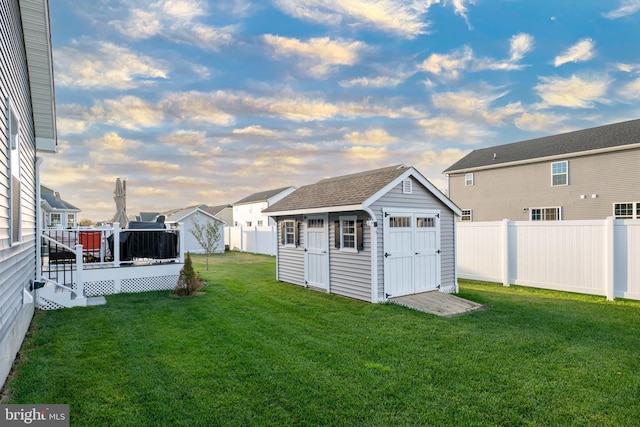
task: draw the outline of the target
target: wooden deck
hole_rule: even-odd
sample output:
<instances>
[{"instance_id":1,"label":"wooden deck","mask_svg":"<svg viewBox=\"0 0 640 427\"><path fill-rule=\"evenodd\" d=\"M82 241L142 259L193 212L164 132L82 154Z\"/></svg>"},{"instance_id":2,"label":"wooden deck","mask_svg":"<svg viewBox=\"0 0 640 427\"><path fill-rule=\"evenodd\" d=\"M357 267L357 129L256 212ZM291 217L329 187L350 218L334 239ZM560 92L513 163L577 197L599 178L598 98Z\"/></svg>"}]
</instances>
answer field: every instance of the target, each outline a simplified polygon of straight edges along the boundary
<instances>
[{"instance_id":1,"label":"wooden deck","mask_svg":"<svg viewBox=\"0 0 640 427\"><path fill-rule=\"evenodd\" d=\"M486 306L449 294L443 293L439 291L432 291L422 293L392 298L391 297L390 302L420 311L445 317L451 317L486 309Z\"/></svg>"}]
</instances>

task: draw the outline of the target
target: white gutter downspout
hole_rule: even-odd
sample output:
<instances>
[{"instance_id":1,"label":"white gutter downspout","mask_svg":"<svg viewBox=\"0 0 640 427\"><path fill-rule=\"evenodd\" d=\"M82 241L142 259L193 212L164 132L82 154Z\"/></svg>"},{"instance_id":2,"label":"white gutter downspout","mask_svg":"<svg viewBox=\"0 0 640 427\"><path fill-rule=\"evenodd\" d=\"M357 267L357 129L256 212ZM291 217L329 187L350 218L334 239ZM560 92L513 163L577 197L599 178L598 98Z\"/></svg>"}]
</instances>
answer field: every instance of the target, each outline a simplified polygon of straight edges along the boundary
<instances>
[{"instance_id":1,"label":"white gutter downspout","mask_svg":"<svg viewBox=\"0 0 640 427\"><path fill-rule=\"evenodd\" d=\"M35 162L35 166L36 204L35 208L36 214L36 276L35 280L39 281L42 275L42 268L41 261L42 249L41 245L42 239L42 212L40 200L41 200L40 177L40 167L43 161L42 157L36 157Z\"/></svg>"},{"instance_id":2,"label":"white gutter downspout","mask_svg":"<svg viewBox=\"0 0 640 427\"><path fill-rule=\"evenodd\" d=\"M378 303L378 266L377 259L378 255L377 248L378 243L377 226L377 218L374 212L368 207L363 207L364 212L365 210L370 215L371 221L369 228L371 237L371 303Z\"/></svg>"}]
</instances>

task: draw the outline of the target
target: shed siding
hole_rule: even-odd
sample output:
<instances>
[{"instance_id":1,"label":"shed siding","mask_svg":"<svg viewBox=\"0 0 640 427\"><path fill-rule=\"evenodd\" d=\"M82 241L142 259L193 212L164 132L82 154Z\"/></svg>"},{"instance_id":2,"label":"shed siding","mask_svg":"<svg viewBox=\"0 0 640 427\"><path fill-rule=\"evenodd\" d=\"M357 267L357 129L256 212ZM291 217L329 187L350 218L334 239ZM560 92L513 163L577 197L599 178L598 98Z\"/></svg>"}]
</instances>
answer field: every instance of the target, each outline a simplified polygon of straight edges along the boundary
<instances>
[{"instance_id":1,"label":"shed siding","mask_svg":"<svg viewBox=\"0 0 640 427\"><path fill-rule=\"evenodd\" d=\"M462 209L471 209L473 213L473 221L495 221L507 218L511 220L529 220L529 213L522 208L562 206L562 219L572 220L603 219L613 214L613 204L621 202L640 202L640 183L635 178L640 160L640 148L564 159L569 161L569 186L551 186L551 161L476 171L474 171L474 186L465 186L464 173L450 175L449 180L450 198ZM582 200L581 195L587 196Z\"/></svg>"},{"instance_id":2,"label":"shed siding","mask_svg":"<svg viewBox=\"0 0 640 427\"><path fill-rule=\"evenodd\" d=\"M377 248L378 284L377 288L378 300L384 300L384 244L383 240L384 232L383 208L392 209L435 209L440 210L441 254L441 290L448 292L455 292L455 260L454 213L416 180L412 178L413 194L404 194L402 190L402 182L396 186L374 203L371 207L376 216L377 224Z\"/></svg>"},{"instance_id":3,"label":"shed siding","mask_svg":"<svg viewBox=\"0 0 640 427\"><path fill-rule=\"evenodd\" d=\"M4 382L29 323L33 313L33 304L23 304L23 290L36 275L36 194L35 141L27 66L18 0L0 1L0 361L0 385ZM8 137L8 102L9 97L20 120L21 214L22 242L12 244L10 232L10 184L11 180Z\"/></svg>"},{"instance_id":4,"label":"shed siding","mask_svg":"<svg viewBox=\"0 0 640 427\"><path fill-rule=\"evenodd\" d=\"M277 222L278 226L278 242L277 265L277 274L278 280L298 285L305 286L304 257L304 226L301 224L298 235L298 244L296 247L286 246L282 245L281 225L282 221L292 219L301 222L303 217L301 215L297 216L280 217Z\"/></svg>"},{"instance_id":5,"label":"shed siding","mask_svg":"<svg viewBox=\"0 0 640 427\"><path fill-rule=\"evenodd\" d=\"M330 265L329 269L330 283L330 292L336 294L348 297L367 301L371 302L371 238L369 229L366 225L366 221L371 219L367 213L361 211L355 212L332 213L329 217L329 240L330 248L329 253ZM365 224L363 228L363 250L359 250L357 253L349 252L345 252L335 247L336 235L334 225L335 221L339 221L339 216L352 216L357 215L357 220L362 220Z\"/></svg>"}]
</instances>

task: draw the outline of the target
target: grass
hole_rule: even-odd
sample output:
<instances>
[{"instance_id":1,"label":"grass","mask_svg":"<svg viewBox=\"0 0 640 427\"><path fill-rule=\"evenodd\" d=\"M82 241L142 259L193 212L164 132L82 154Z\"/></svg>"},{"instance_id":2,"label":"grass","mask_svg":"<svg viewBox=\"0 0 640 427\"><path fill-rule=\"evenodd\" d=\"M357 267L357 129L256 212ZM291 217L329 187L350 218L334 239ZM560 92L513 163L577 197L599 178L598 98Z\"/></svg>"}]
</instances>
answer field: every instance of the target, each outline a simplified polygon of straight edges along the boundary
<instances>
[{"instance_id":1,"label":"grass","mask_svg":"<svg viewBox=\"0 0 640 427\"><path fill-rule=\"evenodd\" d=\"M441 318L390 304L369 304L276 282L273 257L229 253L210 258L210 273L204 271L204 257L194 256L194 264L208 284L199 297L174 298L167 291L108 296L106 306L38 312L20 355L21 363L9 385L11 392L8 403L69 403L72 426L346 425L393 426L412 425L637 425L640 417L640 302L620 300L608 302L602 298L462 280L460 296L488 305L488 310L453 318Z\"/></svg>"}]
</instances>

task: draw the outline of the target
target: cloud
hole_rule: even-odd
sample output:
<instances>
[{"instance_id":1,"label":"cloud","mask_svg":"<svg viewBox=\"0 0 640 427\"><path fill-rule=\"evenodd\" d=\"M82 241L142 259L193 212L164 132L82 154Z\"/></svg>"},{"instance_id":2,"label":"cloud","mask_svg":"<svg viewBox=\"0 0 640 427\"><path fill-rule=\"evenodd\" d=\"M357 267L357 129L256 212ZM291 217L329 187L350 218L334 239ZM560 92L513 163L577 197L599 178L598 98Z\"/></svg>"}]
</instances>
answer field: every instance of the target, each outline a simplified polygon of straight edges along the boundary
<instances>
[{"instance_id":1,"label":"cloud","mask_svg":"<svg viewBox=\"0 0 640 427\"><path fill-rule=\"evenodd\" d=\"M362 133L357 131L351 132L345 135L344 139L349 142L360 145L376 145L393 143L398 141L398 138L388 134L385 129L381 128L372 128Z\"/></svg>"},{"instance_id":2,"label":"cloud","mask_svg":"<svg viewBox=\"0 0 640 427\"><path fill-rule=\"evenodd\" d=\"M245 135L267 137L277 137L281 134L279 132L269 129L264 128L259 125L251 125L253 126L248 126L244 128L238 128L233 130L232 133L235 135Z\"/></svg>"},{"instance_id":3,"label":"cloud","mask_svg":"<svg viewBox=\"0 0 640 427\"><path fill-rule=\"evenodd\" d=\"M439 118L423 119L418 121L418 125L423 128L429 140L441 140L439 139L453 140L467 144L472 144L485 141L492 135L481 126L473 123L468 123L448 117L437 117Z\"/></svg>"},{"instance_id":4,"label":"cloud","mask_svg":"<svg viewBox=\"0 0 640 427\"><path fill-rule=\"evenodd\" d=\"M375 160L377 161L382 160L388 157L388 153L385 147L381 147L359 146L356 146L345 149L346 153L351 157L360 160Z\"/></svg>"},{"instance_id":5,"label":"cloud","mask_svg":"<svg viewBox=\"0 0 640 427\"><path fill-rule=\"evenodd\" d=\"M95 164L99 164L106 165L116 163L127 163L131 162L133 158L130 154L140 145L138 141L123 138L115 132L108 132L100 137L86 141L84 145L90 149L89 154L89 158L93 160Z\"/></svg>"},{"instance_id":6,"label":"cloud","mask_svg":"<svg viewBox=\"0 0 640 427\"><path fill-rule=\"evenodd\" d=\"M472 150L462 150L455 148L448 148L439 151L435 150L428 150L422 152L419 158L420 163L430 166L434 165L448 167L470 152Z\"/></svg>"},{"instance_id":7,"label":"cloud","mask_svg":"<svg viewBox=\"0 0 640 427\"><path fill-rule=\"evenodd\" d=\"M640 77L628 83L623 85L618 92L620 97L626 100L636 100L640 99Z\"/></svg>"},{"instance_id":8,"label":"cloud","mask_svg":"<svg viewBox=\"0 0 640 427\"><path fill-rule=\"evenodd\" d=\"M385 87L393 87L397 86L405 81L408 74L403 75L395 76L380 76L371 78L365 77L361 77L349 80L343 80L339 82L340 86L347 88L357 86L378 88Z\"/></svg>"},{"instance_id":9,"label":"cloud","mask_svg":"<svg viewBox=\"0 0 640 427\"><path fill-rule=\"evenodd\" d=\"M160 161L154 160L137 160L136 165L140 166L146 172L156 174L165 174L171 171L179 171L180 167L178 164Z\"/></svg>"},{"instance_id":10,"label":"cloud","mask_svg":"<svg viewBox=\"0 0 640 427\"><path fill-rule=\"evenodd\" d=\"M534 43L534 37L525 33L519 33L510 38L509 58L501 60L493 58L481 57L476 57L472 49L468 46L457 49L447 54L441 54L437 53L431 54L428 58L418 65L419 70L433 74L447 80L453 80L458 79L463 71L467 70L475 72L486 70L502 70L506 71L523 69L525 65L519 63L524 57L528 53L533 49Z\"/></svg>"},{"instance_id":11,"label":"cloud","mask_svg":"<svg viewBox=\"0 0 640 427\"><path fill-rule=\"evenodd\" d=\"M555 57L554 64L557 67L569 62L582 62L590 60L595 56L594 49L595 44L593 40L589 38L585 38L569 48L562 54Z\"/></svg>"},{"instance_id":12,"label":"cloud","mask_svg":"<svg viewBox=\"0 0 640 427\"><path fill-rule=\"evenodd\" d=\"M468 67L468 66L473 59L473 52L471 48L466 46L447 54L441 54L435 53L430 55L428 58L418 65L418 68L423 71L448 79L456 79L460 76L460 72Z\"/></svg>"},{"instance_id":13,"label":"cloud","mask_svg":"<svg viewBox=\"0 0 640 427\"><path fill-rule=\"evenodd\" d=\"M474 0L452 0L451 3L454 9L455 13L461 16L465 21L470 30L472 28L467 15L468 9L466 4L475 4Z\"/></svg>"},{"instance_id":14,"label":"cloud","mask_svg":"<svg viewBox=\"0 0 640 427\"><path fill-rule=\"evenodd\" d=\"M610 19L615 19L623 17L634 14L640 10L640 0L621 0L619 7L608 12L603 14L604 17Z\"/></svg>"},{"instance_id":15,"label":"cloud","mask_svg":"<svg viewBox=\"0 0 640 427\"><path fill-rule=\"evenodd\" d=\"M166 114L174 117L177 121L194 122L204 122L222 126L230 126L234 124L235 120L234 116L216 107L216 94L192 91L188 92L174 93L168 95L158 103L162 109Z\"/></svg>"},{"instance_id":16,"label":"cloud","mask_svg":"<svg viewBox=\"0 0 640 427\"><path fill-rule=\"evenodd\" d=\"M432 95L432 99L433 105L437 108L454 111L460 115L470 117L480 117L494 125L500 125L506 117L512 116L523 112L523 108L520 102L510 103L501 107L493 108L492 105L496 100L506 95L508 91L501 91L497 88L486 86L477 91L469 90L464 90L456 92L445 92Z\"/></svg>"},{"instance_id":17,"label":"cloud","mask_svg":"<svg viewBox=\"0 0 640 427\"><path fill-rule=\"evenodd\" d=\"M62 87L72 87L86 89L116 89L123 90L152 85L169 77L167 65L162 62L145 55L135 53L127 48L104 42L83 42L75 43L75 47L65 47L55 50L54 55L56 76L56 85Z\"/></svg>"},{"instance_id":18,"label":"cloud","mask_svg":"<svg viewBox=\"0 0 640 427\"><path fill-rule=\"evenodd\" d=\"M543 108L557 106L571 108L592 108L596 102L605 104L609 103L605 97L611 81L607 76L590 76L584 78L574 75L568 78L556 77L539 77L540 83L535 86L534 89L542 99L543 103L538 107Z\"/></svg>"},{"instance_id":19,"label":"cloud","mask_svg":"<svg viewBox=\"0 0 640 427\"><path fill-rule=\"evenodd\" d=\"M300 58L299 66L308 74L317 78L323 78L336 70L337 66L345 65L349 66L355 64L358 59L358 53L367 45L358 41L348 41L340 39L332 40L327 37L317 38L312 38L305 41L299 39L277 36L268 34L263 36L263 40L272 48L276 57L283 56L294 56Z\"/></svg>"},{"instance_id":20,"label":"cloud","mask_svg":"<svg viewBox=\"0 0 640 427\"><path fill-rule=\"evenodd\" d=\"M533 113L524 113L514 120L515 125L520 129L533 132L560 133L559 128L562 123L566 120L565 116L555 114Z\"/></svg>"},{"instance_id":21,"label":"cloud","mask_svg":"<svg viewBox=\"0 0 640 427\"><path fill-rule=\"evenodd\" d=\"M158 126L163 121L163 113L155 106L148 103L140 98L132 96L125 96L119 99L106 99L95 103L90 109L85 117L93 124L105 124L133 130Z\"/></svg>"},{"instance_id":22,"label":"cloud","mask_svg":"<svg viewBox=\"0 0 640 427\"><path fill-rule=\"evenodd\" d=\"M296 18L326 25L345 25L362 26L375 29L409 39L426 33L429 23L423 20L431 5L439 1L427 0L302 0L275 0L273 4L285 13Z\"/></svg>"},{"instance_id":23,"label":"cloud","mask_svg":"<svg viewBox=\"0 0 640 427\"><path fill-rule=\"evenodd\" d=\"M159 141L166 145L171 146L192 148L195 147L202 147L206 145L206 133L201 131L177 130L173 132L159 137Z\"/></svg>"},{"instance_id":24,"label":"cloud","mask_svg":"<svg viewBox=\"0 0 640 427\"><path fill-rule=\"evenodd\" d=\"M124 35L133 39L140 40L156 37L161 37L174 43L195 45L203 49L216 51L222 46L230 44L233 38L234 29L230 27L215 27L200 23L199 19L207 16L208 3L203 0L164 0L152 1L146 0L142 5L140 1L135 3L137 7L131 8L122 20L116 19L108 23Z\"/></svg>"}]
</instances>

